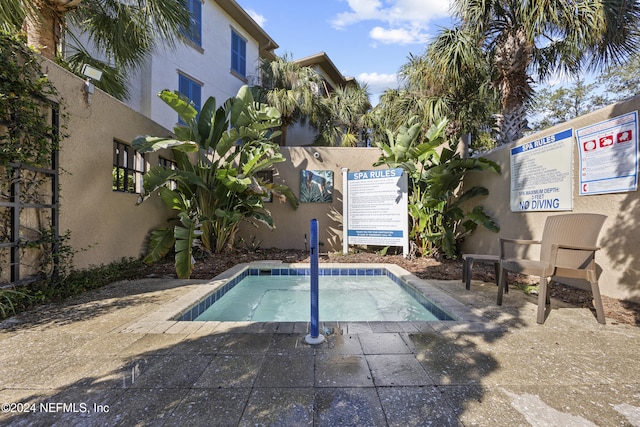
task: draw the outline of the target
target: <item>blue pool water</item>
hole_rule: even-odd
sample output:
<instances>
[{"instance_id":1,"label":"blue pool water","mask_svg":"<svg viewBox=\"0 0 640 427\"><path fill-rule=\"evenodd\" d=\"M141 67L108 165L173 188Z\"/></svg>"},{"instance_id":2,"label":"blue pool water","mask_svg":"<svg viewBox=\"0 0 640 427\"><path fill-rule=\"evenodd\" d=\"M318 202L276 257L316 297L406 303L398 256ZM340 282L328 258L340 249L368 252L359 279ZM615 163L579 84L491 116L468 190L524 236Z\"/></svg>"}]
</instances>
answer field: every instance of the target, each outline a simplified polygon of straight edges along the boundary
<instances>
[{"instance_id":1,"label":"blue pool water","mask_svg":"<svg viewBox=\"0 0 640 427\"><path fill-rule=\"evenodd\" d=\"M422 321L453 320L450 316L408 284L391 274L385 269L321 269L319 280L319 321ZM209 321L252 321L277 322L310 321L310 280L308 269L277 269L265 271L249 269L242 274L186 312L179 320Z\"/></svg>"}]
</instances>

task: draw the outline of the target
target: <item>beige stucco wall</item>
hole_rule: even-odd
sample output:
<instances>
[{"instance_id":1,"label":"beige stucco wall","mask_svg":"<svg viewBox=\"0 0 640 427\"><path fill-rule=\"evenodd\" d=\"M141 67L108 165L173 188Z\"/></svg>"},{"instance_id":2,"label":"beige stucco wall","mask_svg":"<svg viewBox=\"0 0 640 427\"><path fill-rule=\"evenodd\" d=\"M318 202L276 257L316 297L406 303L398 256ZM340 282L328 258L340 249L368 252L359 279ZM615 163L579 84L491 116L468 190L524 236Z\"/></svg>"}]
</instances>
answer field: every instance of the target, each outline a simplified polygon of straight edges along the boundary
<instances>
[{"instance_id":1,"label":"beige stucco wall","mask_svg":"<svg viewBox=\"0 0 640 427\"><path fill-rule=\"evenodd\" d=\"M81 268L108 263L126 257L138 257L146 249L145 244L149 231L165 223L170 214L159 199L151 199L136 207L138 195L112 191L113 141L117 140L129 144L134 137L141 134L164 135L170 133L157 124L130 109L115 99L96 89L88 106L82 91L83 80L45 59L44 65L46 72L63 99L63 108L68 117L66 132L69 136L62 141L59 158L61 195L60 228L61 235L70 230L70 242L65 242L79 252L74 257L73 267ZM148 165L158 164L157 152L146 156Z\"/></svg>"},{"instance_id":2,"label":"beige stucco wall","mask_svg":"<svg viewBox=\"0 0 640 427\"><path fill-rule=\"evenodd\" d=\"M613 194L580 196L577 187L579 180L579 163L578 148L574 138L573 169L573 212L588 212L609 215L598 242L602 248L597 254L596 260L603 270L599 280L601 291L605 295L617 298L640 301L640 193L636 191ZM475 204L482 204L487 212L501 227L499 235L481 228L465 240L462 250L467 253L498 253L498 235L502 237L537 238L541 235L546 216L562 212L510 212L510 148L569 128L578 129L617 116L640 109L640 96L624 102L610 106L522 139L516 143L501 147L483 155L501 165L503 173L499 176L487 173L474 173L467 178L466 185L482 185L489 189L490 194Z\"/></svg>"},{"instance_id":3,"label":"beige stucco wall","mask_svg":"<svg viewBox=\"0 0 640 427\"><path fill-rule=\"evenodd\" d=\"M272 214L276 228L272 230L262 224L258 229L244 223L237 237L244 238L247 242L260 241L263 248L305 249L305 233L309 239L309 228L310 220L316 218L319 222L319 240L322 245L319 251L342 251L342 214L343 190L342 167L353 171L376 169L372 165L380 157L380 150L376 148L281 147L281 151L286 161L275 165L274 182L285 184L292 188L295 195L299 197L300 171L304 169L311 170L332 170L334 174L333 203L303 203L295 210L288 204L282 204L277 201L267 203L267 207ZM318 153L319 157L315 158L313 153Z\"/></svg>"}]
</instances>

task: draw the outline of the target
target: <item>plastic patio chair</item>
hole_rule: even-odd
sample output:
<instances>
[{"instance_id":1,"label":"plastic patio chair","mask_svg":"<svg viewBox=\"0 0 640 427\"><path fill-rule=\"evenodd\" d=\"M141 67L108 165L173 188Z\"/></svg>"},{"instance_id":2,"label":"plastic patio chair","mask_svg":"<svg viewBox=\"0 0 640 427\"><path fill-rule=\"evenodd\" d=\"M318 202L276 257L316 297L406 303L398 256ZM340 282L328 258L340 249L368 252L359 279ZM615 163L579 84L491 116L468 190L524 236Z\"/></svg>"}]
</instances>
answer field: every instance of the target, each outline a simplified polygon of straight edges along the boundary
<instances>
[{"instance_id":1,"label":"plastic patio chair","mask_svg":"<svg viewBox=\"0 0 640 427\"><path fill-rule=\"evenodd\" d=\"M607 216L598 214L580 213L548 216L546 220L541 240L530 240L499 238L500 244L500 272L498 284L497 304L502 306L503 292L508 292L508 271L529 275L539 276L540 280L538 300L537 323L544 324L545 318L546 304L550 304L550 290L548 278L558 277L587 280L590 284L598 322L604 325L605 321L604 311L599 289L595 259L595 254L598 249L597 242L600 231ZM505 258L506 244L517 245L540 245L540 253L539 260L534 260L519 258Z\"/></svg>"}]
</instances>

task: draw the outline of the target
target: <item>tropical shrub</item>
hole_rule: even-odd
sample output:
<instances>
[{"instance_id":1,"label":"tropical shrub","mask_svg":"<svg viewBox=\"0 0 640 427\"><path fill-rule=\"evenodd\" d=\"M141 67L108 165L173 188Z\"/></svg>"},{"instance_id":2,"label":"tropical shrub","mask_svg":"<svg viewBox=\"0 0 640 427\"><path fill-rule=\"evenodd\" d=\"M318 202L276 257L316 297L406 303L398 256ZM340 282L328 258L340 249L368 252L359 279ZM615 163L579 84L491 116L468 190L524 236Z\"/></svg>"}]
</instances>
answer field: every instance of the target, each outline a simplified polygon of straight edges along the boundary
<instances>
[{"instance_id":1,"label":"tropical shrub","mask_svg":"<svg viewBox=\"0 0 640 427\"><path fill-rule=\"evenodd\" d=\"M217 108L215 98L211 97L204 104L199 114L186 98L178 92L162 91L159 95L162 100L175 110L186 125L174 127L175 138L138 136L131 145L141 153L172 148L176 167L153 166L145 176L141 202L156 192L168 206L178 212L175 227L155 229L151 234L149 252L144 261L151 262L161 259L173 248L175 252L176 272L179 277L190 277L194 261L194 248L217 254L233 246L240 221L259 222L274 228L273 220L263 203L270 191L282 200L287 200L295 208L299 202L288 187L263 181L257 173L285 160L272 139L279 135L280 113L274 108L255 102L248 88L244 85L236 95Z\"/></svg>"},{"instance_id":2,"label":"tropical shrub","mask_svg":"<svg viewBox=\"0 0 640 427\"><path fill-rule=\"evenodd\" d=\"M496 163L484 158L463 158L456 151L457 143L445 141L446 119L432 125L421 140L421 123L418 117L412 117L397 132L387 131L386 141L376 143L383 153L374 166L386 165L392 168L401 168L408 174L409 184L408 205L410 220L409 239L416 244L421 254L455 258L458 254L458 246L461 240L480 225L497 232L499 228L480 206L475 206L469 211L464 209L465 202L475 197L488 194L488 190L480 186L475 186L463 191L461 185L466 174L474 170L487 170L499 173L501 168Z\"/></svg>"}]
</instances>

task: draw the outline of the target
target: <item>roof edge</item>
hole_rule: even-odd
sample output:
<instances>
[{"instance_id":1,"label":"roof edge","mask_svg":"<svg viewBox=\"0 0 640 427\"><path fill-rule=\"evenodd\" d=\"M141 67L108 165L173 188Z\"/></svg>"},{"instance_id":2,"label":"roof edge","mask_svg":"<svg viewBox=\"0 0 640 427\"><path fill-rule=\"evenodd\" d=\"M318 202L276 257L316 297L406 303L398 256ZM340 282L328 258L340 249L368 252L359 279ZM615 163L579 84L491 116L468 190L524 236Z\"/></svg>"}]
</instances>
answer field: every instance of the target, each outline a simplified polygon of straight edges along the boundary
<instances>
[{"instance_id":1,"label":"roof edge","mask_svg":"<svg viewBox=\"0 0 640 427\"><path fill-rule=\"evenodd\" d=\"M260 54L263 57L272 61L276 56L274 52L279 46L254 19L234 0L212 0L216 3L258 42Z\"/></svg>"},{"instance_id":2,"label":"roof edge","mask_svg":"<svg viewBox=\"0 0 640 427\"><path fill-rule=\"evenodd\" d=\"M315 54L292 61L302 66L312 66L316 65L320 66L324 65L323 69L332 80L337 84L342 85L353 84L356 80L352 77L346 77L340 72L333 62L325 52L322 51Z\"/></svg>"}]
</instances>

